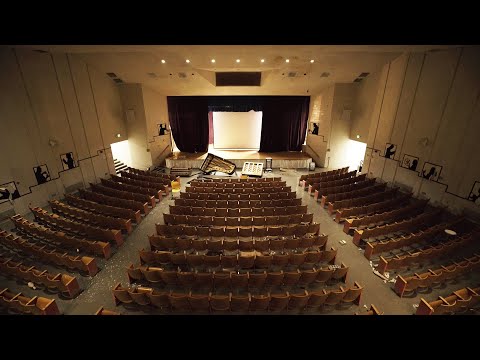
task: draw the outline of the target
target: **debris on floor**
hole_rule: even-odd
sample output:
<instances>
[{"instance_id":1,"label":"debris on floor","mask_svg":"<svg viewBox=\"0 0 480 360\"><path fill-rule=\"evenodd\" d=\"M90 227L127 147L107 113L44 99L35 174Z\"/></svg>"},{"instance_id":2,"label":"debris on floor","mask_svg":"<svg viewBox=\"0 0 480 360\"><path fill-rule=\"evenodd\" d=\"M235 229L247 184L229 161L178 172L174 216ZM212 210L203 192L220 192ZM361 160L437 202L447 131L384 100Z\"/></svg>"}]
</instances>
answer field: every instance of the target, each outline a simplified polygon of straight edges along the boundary
<instances>
[{"instance_id":1,"label":"debris on floor","mask_svg":"<svg viewBox=\"0 0 480 360\"><path fill-rule=\"evenodd\" d=\"M418 308L420 306L417 304L413 304L414 309L415 308Z\"/></svg>"},{"instance_id":2,"label":"debris on floor","mask_svg":"<svg viewBox=\"0 0 480 360\"><path fill-rule=\"evenodd\" d=\"M373 272L373 273L381 278L386 281L387 280L388 280L385 276L378 271L374 269Z\"/></svg>"},{"instance_id":3,"label":"debris on floor","mask_svg":"<svg viewBox=\"0 0 480 360\"><path fill-rule=\"evenodd\" d=\"M35 290L36 288L32 282L28 282L28 284L27 284L29 288L31 288Z\"/></svg>"},{"instance_id":4,"label":"debris on floor","mask_svg":"<svg viewBox=\"0 0 480 360\"><path fill-rule=\"evenodd\" d=\"M340 240L339 243L343 245L345 245L347 242L344 240Z\"/></svg>"}]
</instances>

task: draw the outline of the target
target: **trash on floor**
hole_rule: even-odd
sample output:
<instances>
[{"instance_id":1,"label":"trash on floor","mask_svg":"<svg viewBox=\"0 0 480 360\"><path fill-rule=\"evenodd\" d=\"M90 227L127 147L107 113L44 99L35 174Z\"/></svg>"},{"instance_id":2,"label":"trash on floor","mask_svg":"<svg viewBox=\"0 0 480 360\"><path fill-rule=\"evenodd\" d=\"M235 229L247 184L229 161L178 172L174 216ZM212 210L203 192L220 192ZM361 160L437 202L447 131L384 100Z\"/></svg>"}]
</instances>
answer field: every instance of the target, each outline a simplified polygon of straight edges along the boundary
<instances>
[{"instance_id":1,"label":"trash on floor","mask_svg":"<svg viewBox=\"0 0 480 360\"><path fill-rule=\"evenodd\" d=\"M381 278L386 281L387 280L388 280L385 276L376 270L374 268L373 273Z\"/></svg>"}]
</instances>

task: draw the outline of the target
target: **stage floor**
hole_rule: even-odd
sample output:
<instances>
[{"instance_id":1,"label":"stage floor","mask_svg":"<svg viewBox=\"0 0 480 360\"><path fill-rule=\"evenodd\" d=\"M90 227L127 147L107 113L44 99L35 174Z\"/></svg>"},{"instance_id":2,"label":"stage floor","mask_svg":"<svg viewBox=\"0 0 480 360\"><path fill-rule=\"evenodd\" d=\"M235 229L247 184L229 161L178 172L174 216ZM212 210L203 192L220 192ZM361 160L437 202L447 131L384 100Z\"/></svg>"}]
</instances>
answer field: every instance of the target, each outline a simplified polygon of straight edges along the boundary
<instances>
[{"instance_id":1,"label":"stage floor","mask_svg":"<svg viewBox=\"0 0 480 360\"><path fill-rule=\"evenodd\" d=\"M301 168L308 169L310 161L312 163L312 159L308 154L301 152L276 152L270 153L260 152L253 150L217 150L210 148L209 152L215 155L235 163L236 167L243 167L243 163L247 161L260 162L264 162L266 158L272 158L273 168ZM171 156L166 159L166 167L169 168L175 167L194 168L200 168L208 153L197 153L175 152Z\"/></svg>"}]
</instances>

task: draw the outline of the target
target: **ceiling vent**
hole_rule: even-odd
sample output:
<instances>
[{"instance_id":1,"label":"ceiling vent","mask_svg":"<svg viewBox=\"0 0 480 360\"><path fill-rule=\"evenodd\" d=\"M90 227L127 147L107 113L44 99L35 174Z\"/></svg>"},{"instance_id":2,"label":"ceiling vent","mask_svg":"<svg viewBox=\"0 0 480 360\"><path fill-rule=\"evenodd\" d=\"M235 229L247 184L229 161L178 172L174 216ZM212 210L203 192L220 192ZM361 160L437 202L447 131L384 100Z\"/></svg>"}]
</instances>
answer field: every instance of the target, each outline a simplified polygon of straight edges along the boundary
<instances>
[{"instance_id":1,"label":"ceiling vent","mask_svg":"<svg viewBox=\"0 0 480 360\"><path fill-rule=\"evenodd\" d=\"M216 86L261 86L261 72L216 72Z\"/></svg>"},{"instance_id":2,"label":"ceiling vent","mask_svg":"<svg viewBox=\"0 0 480 360\"><path fill-rule=\"evenodd\" d=\"M369 75L369 73L368 72L364 72L360 74L359 77L365 77Z\"/></svg>"},{"instance_id":3,"label":"ceiling vent","mask_svg":"<svg viewBox=\"0 0 480 360\"><path fill-rule=\"evenodd\" d=\"M320 77L324 77L325 78L329 76L331 74L327 72L323 72Z\"/></svg>"},{"instance_id":4,"label":"ceiling vent","mask_svg":"<svg viewBox=\"0 0 480 360\"><path fill-rule=\"evenodd\" d=\"M118 76L116 74L112 72L108 72L107 75L112 78L116 78Z\"/></svg>"},{"instance_id":5,"label":"ceiling vent","mask_svg":"<svg viewBox=\"0 0 480 360\"><path fill-rule=\"evenodd\" d=\"M122 79L118 78L116 78L112 80L116 83L124 83Z\"/></svg>"},{"instance_id":6,"label":"ceiling vent","mask_svg":"<svg viewBox=\"0 0 480 360\"><path fill-rule=\"evenodd\" d=\"M179 78L184 78L182 79L187 78L187 74L183 72L179 72L181 73L178 73Z\"/></svg>"}]
</instances>

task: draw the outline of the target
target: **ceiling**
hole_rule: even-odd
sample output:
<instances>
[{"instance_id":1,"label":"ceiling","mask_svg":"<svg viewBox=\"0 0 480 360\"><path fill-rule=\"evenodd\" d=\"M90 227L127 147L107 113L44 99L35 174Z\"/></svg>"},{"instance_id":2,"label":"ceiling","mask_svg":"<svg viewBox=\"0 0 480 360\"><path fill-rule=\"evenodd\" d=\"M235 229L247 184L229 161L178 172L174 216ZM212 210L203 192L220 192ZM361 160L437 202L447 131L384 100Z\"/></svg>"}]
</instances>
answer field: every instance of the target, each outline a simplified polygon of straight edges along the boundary
<instances>
[{"instance_id":1,"label":"ceiling","mask_svg":"<svg viewBox=\"0 0 480 360\"><path fill-rule=\"evenodd\" d=\"M38 45L32 46L19 46L49 51L75 54L92 66L103 72L113 72L126 83L140 83L164 95L308 95L317 93L335 83L351 83L362 73L373 73L380 70L385 64L405 52L417 52L444 49L453 46L407 45L240 45L93 45ZM261 86L257 87L215 87L215 73L220 71L262 71ZM238 64L235 59L241 59ZM215 63L210 62L215 58Z\"/></svg>"}]
</instances>

